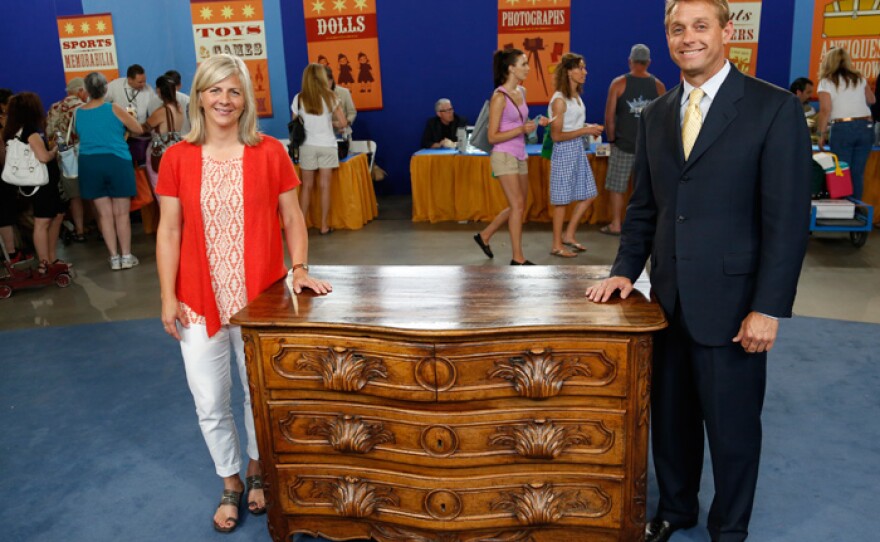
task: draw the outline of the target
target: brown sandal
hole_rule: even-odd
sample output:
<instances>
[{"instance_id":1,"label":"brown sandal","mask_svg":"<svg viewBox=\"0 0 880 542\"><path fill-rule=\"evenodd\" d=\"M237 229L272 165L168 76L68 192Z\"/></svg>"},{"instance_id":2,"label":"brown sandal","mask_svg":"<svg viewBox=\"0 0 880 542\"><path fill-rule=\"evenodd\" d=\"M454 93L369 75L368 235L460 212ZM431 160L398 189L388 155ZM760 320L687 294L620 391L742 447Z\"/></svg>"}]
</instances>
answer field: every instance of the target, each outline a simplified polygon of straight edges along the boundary
<instances>
[{"instance_id":1,"label":"brown sandal","mask_svg":"<svg viewBox=\"0 0 880 542\"><path fill-rule=\"evenodd\" d=\"M240 507L240 503L243 492L237 492L226 488L223 492L218 508L225 505L233 505L238 510ZM232 521L233 525L229 527L222 526L215 521L212 521L215 530L224 533L230 533L238 526L238 518L229 517L225 522Z\"/></svg>"},{"instance_id":2,"label":"brown sandal","mask_svg":"<svg viewBox=\"0 0 880 542\"><path fill-rule=\"evenodd\" d=\"M246 481L248 493L251 491L256 489L263 490L265 495L265 488L262 476L260 475L254 475L246 478ZM248 502L248 510L253 515L261 515L266 513L266 506L256 507L256 502Z\"/></svg>"}]
</instances>

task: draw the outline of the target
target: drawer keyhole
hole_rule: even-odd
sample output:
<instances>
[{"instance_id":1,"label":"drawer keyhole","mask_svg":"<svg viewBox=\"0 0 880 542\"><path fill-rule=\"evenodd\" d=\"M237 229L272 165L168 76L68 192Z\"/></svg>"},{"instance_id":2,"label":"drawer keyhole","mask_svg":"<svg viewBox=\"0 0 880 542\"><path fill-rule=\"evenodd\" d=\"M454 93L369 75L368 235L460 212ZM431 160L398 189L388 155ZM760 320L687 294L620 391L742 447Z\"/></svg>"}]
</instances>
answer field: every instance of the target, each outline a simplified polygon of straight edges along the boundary
<instances>
[{"instance_id":1,"label":"drawer keyhole","mask_svg":"<svg viewBox=\"0 0 880 542\"><path fill-rule=\"evenodd\" d=\"M443 441L439 439L438 438L437 444L438 448L442 450L443 448Z\"/></svg>"},{"instance_id":2,"label":"drawer keyhole","mask_svg":"<svg viewBox=\"0 0 880 542\"><path fill-rule=\"evenodd\" d=\"M441 510L444 512L446 512L446 505L445 503L441 503Z\"/></svg>"}]
</instances>

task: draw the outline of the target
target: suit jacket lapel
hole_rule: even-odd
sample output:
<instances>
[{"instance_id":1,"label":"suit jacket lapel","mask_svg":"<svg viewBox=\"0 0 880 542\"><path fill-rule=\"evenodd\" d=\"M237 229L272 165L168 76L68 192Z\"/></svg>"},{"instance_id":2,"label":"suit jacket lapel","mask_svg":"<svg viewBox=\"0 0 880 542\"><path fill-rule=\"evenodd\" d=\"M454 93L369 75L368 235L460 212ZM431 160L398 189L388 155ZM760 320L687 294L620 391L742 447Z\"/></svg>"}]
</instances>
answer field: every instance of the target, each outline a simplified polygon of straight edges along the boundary
<instances>
[{"instance_id":1,"label":"suit jacket lapel","mask_svg":"<svg viewBox=\"0 0 880 542\"><path fill-rule=\"evenodd\" d=\"M685 165L685 171L692 166L711 146L737 116L737 110L735 103L742 97L744 76L732 66L730 72L714 99L689 157ZM681 130L679 122L679 142Z\"/></svg>"}]
</instances>

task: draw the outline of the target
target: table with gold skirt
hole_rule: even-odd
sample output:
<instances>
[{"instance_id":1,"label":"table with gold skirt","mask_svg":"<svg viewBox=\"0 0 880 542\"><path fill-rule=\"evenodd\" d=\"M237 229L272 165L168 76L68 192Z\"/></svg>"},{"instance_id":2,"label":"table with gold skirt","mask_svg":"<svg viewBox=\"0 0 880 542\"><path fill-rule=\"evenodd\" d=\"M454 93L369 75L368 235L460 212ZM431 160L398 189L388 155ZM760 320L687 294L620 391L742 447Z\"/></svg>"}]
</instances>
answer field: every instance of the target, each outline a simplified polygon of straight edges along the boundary
<instances>
[{"instance_id":1,"label":"table with gold skirt","mask_svg":"<svg viewBox=\"0 0 880 542\"><path fill-rule=\"evenodd\" d=\"M331 207L329 217L329 227L336 229L360 229L378 215L378 206L366 154L351 155L332 172L331 187ZM315 181L310 201L309 212L305 215L307 226L316 227L320 226L321 208L321 191L316 174ZM158 209L154 204L141 209L146 234L154 232L158 223ZM301 178L300 166L295 166L297 173Z\"/></svg>"},{"instance_id":2,"label":"table with gold skirt","mask_svg":"<svg viewBox=\"0 0 880 542\"><path fill-rule=\"evenodd\" d=\"M880 147L875 147L868 160L864 175L864 184L862 201L875 207L875 220L878 220L877 209L880 204Z\"/></svg>"},{"instance_id":3,"label":"table with gold skirt","mask_svg":"<svg viewBox=\"0 0 880 542\"><path fill-rule=\"evenodd\" d=\"M413 221L439 222L444 221L490 221L508 205L499 181L493 177L489 157L485 154L462 154L447 149L426 149L413 154L410 166L413 203ZM550 222L554 207L549 202L550 161L539 156L540 145L528 145L529 191L526 206L525 221ZM591 224L611 222L609 196L604 188L608 159L589 153L588 157L597 184L598 196L584 216L582 221ZM571 203L566 214L566 220L575 204Z\"/></svg>"}]
</instances>

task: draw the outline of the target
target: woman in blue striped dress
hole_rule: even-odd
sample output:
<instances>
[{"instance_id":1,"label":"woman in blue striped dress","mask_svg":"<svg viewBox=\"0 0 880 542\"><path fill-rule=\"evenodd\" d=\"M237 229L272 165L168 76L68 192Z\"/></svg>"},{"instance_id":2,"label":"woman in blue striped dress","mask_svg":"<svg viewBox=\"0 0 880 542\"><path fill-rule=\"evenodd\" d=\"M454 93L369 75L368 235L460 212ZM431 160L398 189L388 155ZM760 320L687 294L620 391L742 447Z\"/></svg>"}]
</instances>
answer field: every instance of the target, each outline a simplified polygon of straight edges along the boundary
<instances>
[{"instance_id":1,"label":"woman in blue striped dress","mask_svg":"<svg viewBox=\"0 0 880 542\"><path fill-rule=\"evenodd\" d=\"M550 190L550 203L555 206L552 217L553 229L552 256L571 258L587 249L575 239L577 225L597 195L596 182L585 152L583 138L588 135L600 136L604 126L593 124L585 124L585 106L580 97L587 72L583 56L573 53L565 53L555 70L555 92L551 97L549 109L551 137L554 143L551 161ZM564 219L567 207L571 202L578 202L572 212L568 226L563 234Z\"/></svg>"}]
</instances>

